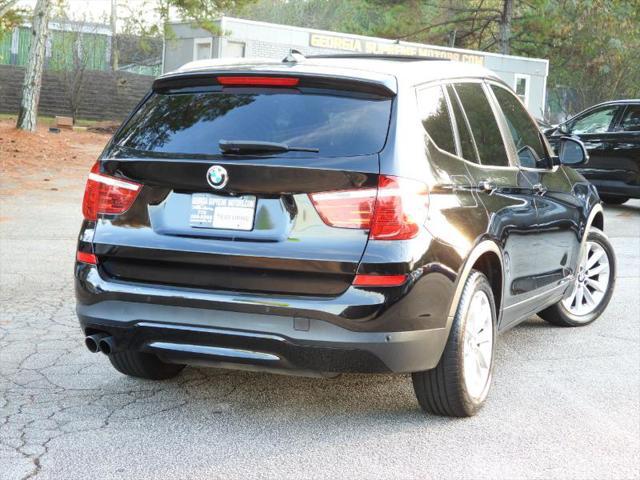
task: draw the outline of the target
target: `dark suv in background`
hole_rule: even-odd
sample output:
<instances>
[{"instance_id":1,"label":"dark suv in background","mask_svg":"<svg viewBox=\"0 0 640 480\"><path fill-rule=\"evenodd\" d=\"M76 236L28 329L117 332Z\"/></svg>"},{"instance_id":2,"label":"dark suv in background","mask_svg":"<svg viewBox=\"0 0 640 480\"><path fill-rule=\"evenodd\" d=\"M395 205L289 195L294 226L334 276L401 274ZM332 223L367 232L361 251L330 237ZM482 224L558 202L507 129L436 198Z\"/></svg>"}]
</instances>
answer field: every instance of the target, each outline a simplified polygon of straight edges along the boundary
<instances>
[{"instance_id":1,"label":"dark suv in background","mask_svg":"<svg viewBox=\"0 0 640 480\"><path fill-rule=\"evenodd\" d=\"M583 145L572 138L561 139L559 159L553 155L535 123L512 91L490 71L460 63L399 58L303 58L298 55L281 61L218 66L214 61L192 63L155 81L152 90L115 135L91 171L86 189L75 270L78 316L90 351L102 351L120 373L159 380L176 375L188 364L324 375L346 372L410 373L421 408L441 415L472 416L484 403L491 383L496 335L536 313L555 325L578 326L593 322L608 305L615 279L615 257L603 230L603 214L595 188L566 164L579 165L587 161Z\"/></svg>"},{"instance_id":2,"label":"dark suv in background","mask_svg":"<svg viewBox=\"0 0 640 480\"><path fill-rule=\"evenodd\" d=\"M587 179L595 185L602 200L610 204L622 204L630 198L640 198L640 99L634 100L619 100L602 103L589 108L556 127L544 130L552 146L557 148L559 141L563 136L570 135L580 139L585 145L590 157L589 164L577 169Z\"/></svg>"}]
</instances>

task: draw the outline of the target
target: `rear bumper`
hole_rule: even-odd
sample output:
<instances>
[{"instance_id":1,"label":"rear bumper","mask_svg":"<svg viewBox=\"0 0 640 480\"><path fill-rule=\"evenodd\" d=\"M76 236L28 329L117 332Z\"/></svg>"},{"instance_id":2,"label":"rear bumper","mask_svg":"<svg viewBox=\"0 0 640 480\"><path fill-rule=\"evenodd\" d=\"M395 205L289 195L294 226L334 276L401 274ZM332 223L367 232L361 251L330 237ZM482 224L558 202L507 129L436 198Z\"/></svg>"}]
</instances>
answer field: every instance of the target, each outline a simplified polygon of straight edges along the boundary
<instances>
[{"instance_id":1,"label":"rear bumper","mask_svg":"<svg viewBox=\"0 0 640 480\"><path fill-rule=\"evenodd\" d=\"M165 362L245 369L294 371L312 375L325 373L354 372L362 373L385 372L405 373L431 369L437 365L446 342L448 329L438 321L425 328L424 319L420 325L410 318L398 319L398 324L408 328L399 331L371 329L372 325L387 325L382 321L371 320L371 312L379 310L381 297L365 292L371 304L347 305L346 300L356 301L353 295L320 301L313 311L311 299L290 299L289 303L274 297L263 297L260 302L256 297L239 294L195 291L112 281L102 278L95 267L78 264L76 270L77 315L84 333L106 332L114 337L118 348L154 353ZM362 313L366 317L350 319L340 315L351 308ZM366 324L369 330L362 331L362 324ZM402 301L412 301L409 294Z\"/></svg>"},{"instance_id":2,"label":"rear bumper","mask_svg":"<svg viewBox=\"0 0 640 480\"><path fill-rule=\"evenodd\" d=\"M445 328L402 332L353 332L321 320L211 310L207 309L117 301L107 301L89 305L77 305L77 312L83 331L90 333L98 331L112 335L118 348L154 353L165 362L238 368L274 370L293 370L310 374L341 372L371 373L376 372L412 372L433 368L438 362L446 336Z\"/></svg>"}]
</instances>

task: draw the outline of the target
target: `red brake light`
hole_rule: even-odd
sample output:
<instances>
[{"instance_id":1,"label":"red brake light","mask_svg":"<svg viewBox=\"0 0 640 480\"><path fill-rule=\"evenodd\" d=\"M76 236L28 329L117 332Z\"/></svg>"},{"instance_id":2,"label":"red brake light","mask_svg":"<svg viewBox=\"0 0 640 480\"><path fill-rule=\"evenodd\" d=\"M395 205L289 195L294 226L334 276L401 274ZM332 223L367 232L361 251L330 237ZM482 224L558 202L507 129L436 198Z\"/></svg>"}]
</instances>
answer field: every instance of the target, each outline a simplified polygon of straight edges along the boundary
<instances>
[{"instance_id":1,"label":"red brake light","mask_svg":"<svg viewBox=\"0 0 640 480\"><path fill-rule=\"evenodd\" d=\"M400 275L379 275L357 274L354 279L353 285L360 286L369 286L388 287L401 285L407 280L407 275L402 274Z\"/></svg>"},{"instance_id":2,"label":"red brake light","mask_svg":"<svg viewBox=\"0 0 640 480\"><path fill-rule=\"evenodd\" d=\"M378 188L357 189L309 194L310 199L324 223L332 227L370 230L369 238L377 240L403 240L415 237L426 220L428 207L428 187L424 184L410 179L381 175L378 184Z\"/></svg>"},{"instance_id":3,"label":"red brake light","mask_svg":"<svg viewBox=\"0 0 640 480\"><path fill-rule=\"evenodd\" d=\"M299 78L293 77L279 77L257 76L220 76L216 78L219 84L226 86L283 86L290 87L297 86L299 82Z\"/></svg>"},{"instance_id":4,"label":"red brake light","mask_svg":"<svg viewBox=\"0 0 640 480\"><path fill-rule=\"evenodd\" d=\"M97 265L97 258L94 254L85 252L78 251L77 253L76 260L79 262L86 263L94 265Z\"/></svg>"},{"instance_id":5,"label":"red brake light","mask_svg":"<svg viewBox=\"0 0 640 480\"><path fill-rule=\"evenodd\" d=\"M97 161L92 168L87 181L85 191L82 208L85 219L96 221L98 214L121 214L125 212L130 208L140 191L142 186L137 183L102 174L99 173L99 164Z\"/></svg>"}]
</instances>

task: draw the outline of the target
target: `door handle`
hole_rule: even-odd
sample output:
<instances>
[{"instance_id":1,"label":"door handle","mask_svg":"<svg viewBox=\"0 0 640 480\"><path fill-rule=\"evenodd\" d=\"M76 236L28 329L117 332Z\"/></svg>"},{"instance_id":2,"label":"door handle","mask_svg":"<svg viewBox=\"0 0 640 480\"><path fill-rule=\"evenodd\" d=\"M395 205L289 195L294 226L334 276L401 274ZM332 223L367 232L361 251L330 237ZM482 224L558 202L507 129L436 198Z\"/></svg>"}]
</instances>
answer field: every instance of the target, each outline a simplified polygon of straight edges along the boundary
<instances>
[{"instance_id":1,"label":"door handle","mask_svg":"<svg viewBox=\"0 0 640 480\"><path fill-rule=\"evenodd\" d=\"M497 188L495 183L488 180L481 180L478 184L478 188L483 191L485 191L491 193L497 189L495 188Z\"/></svg>"},{"instance_id":2,"label":"door handle","mask_svg":"<svg viewBox=\"0 0 640 480\"><path fill-rule=\"evenodd\" d=\"M532 188L535 193L541 195L541 196L545 194L547 191L546 187L542 184L540 183L536 183L538 184L534 184Z\"/></svg>"}]
</instances>

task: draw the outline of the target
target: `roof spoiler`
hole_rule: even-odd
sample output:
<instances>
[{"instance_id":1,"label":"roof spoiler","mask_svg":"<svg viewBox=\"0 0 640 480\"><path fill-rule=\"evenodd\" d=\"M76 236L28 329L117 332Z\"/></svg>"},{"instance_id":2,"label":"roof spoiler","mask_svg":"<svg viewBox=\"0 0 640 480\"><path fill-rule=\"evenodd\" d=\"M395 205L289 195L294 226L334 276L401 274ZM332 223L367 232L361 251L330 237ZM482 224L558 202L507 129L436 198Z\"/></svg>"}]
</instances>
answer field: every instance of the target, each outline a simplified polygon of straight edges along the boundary
<instances>
[{"instance_id":1,"label":"roof spoiler","mask_svg":"<svg viewBox=\"0 0 640 480\"><path fill-rule=\"evenodd\" d=\"M201 72L187 72L170 74L157 78L153 83L152 88L154 92L167 93L173 90L197 87L224 86L223 82L219 81L219 77L244 77L249 78L254 77L262 79L271 77L278 78L298 78L297 86L293 88L314 88L353 91L355 92L376 95L387 97L395 96L397 92L396 80L391 77L387 79L372 79L331 75L320 73L316 74L292 72L243 70L232 70ZM246 86L252 86L249 81Z\"/></svg>"}]
</instances>

